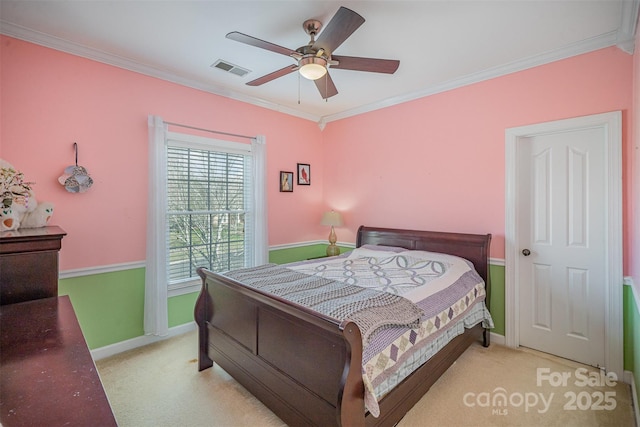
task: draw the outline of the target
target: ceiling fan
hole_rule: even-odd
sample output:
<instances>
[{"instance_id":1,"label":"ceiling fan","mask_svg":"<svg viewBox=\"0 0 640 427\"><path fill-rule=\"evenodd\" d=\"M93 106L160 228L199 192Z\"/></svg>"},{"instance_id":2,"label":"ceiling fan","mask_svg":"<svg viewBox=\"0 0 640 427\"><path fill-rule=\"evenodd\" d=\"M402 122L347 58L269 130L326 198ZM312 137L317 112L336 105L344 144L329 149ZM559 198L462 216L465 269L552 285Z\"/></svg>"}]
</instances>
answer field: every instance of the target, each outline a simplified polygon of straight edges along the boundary
<instances>
[{"instance_id":1,"label":"ceiling fan","mask_svg":"<svg viewBox=\"0 0 640 427\"><path fill-rule=\"evenodd\" d=\"M334 55L334 51L354 32L365 22L364 18L355 12L345 7L341 7L336 13L316 40L316 36L322 27L322 22L312 19L306 20L303 24L304 31L312 38L308 44L293 50L235 31L227 34L226 38L288 56L293 58L297 63L278 70L246 83L250 86L258 86L298 70L302 76L314 81L323 99L331 97L338 93L334 83L328 72L328 68L393 74L399 66L399 60L393 60Z\"/></svg>"}]
</instances>

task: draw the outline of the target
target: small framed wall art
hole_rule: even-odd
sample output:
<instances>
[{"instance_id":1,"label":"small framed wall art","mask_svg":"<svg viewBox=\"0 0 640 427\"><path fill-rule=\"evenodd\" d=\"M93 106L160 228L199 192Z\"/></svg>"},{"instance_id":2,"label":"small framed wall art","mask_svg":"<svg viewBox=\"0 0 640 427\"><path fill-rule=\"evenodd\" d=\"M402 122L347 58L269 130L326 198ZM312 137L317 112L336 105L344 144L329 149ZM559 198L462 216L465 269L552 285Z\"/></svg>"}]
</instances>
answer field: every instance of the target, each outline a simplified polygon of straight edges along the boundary
<instances>
[{"instance_id":1,"label":"small framed wall art","mask_svg":"<svg viewBox=\"0 0 640 427\"><path fill-rule=\"evenodd\" d=\"M279 186L280 192L293 192L293 172L281 171L280 170L280 175Z\"/></svg>"},{"instance_id":2,"label":"small framed wall art","mask_svg":"<svg viewBox=\"0 0 640 427\"><path fill-rule=\"evenodd\" d=\"M310 185L310 165L308 164L304 164L298 163L297 165L297 169L298 185Z\"/></svg>"}]
</instances>

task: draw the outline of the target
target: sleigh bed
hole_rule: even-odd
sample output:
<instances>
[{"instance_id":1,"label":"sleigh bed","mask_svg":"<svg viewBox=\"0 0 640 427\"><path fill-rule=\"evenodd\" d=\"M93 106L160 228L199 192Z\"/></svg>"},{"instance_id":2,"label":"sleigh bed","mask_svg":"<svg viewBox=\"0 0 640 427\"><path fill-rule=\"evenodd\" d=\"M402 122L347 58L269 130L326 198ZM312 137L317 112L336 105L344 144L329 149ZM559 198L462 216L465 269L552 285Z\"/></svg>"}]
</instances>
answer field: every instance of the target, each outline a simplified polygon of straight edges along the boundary
<instances>
[{"instance_id":1,"label":"sleigh bed","mask_svg":"<svg viewBox=\"0 0 640 427\"><path fill-rule=\"evenodd\" d=\"M305 262L281 266L264 266L266 288L241 279L233 279L234 273L217 274L204 269L198 269L204 282L194 310L199 332L199 370L208 369L215 362L290 426L393 426L404 416L472 342L480 341L488 347L491 320L487 307L490 288L488 254L491 234L483 235L362 227L358 231L355 252L325 260L335 266L356 265L355 253L360 250L369 265L372 260L408 259L426 251L463 257L470 270L463 277L477 277L481 284L465 288L466 295L446 310L427 319L432 314L421 308L421 324L383 327L371 335L390 336L389 345L379 352L372 349L379 345L365 328L367 321L337 318L274 293L274 278L292 268L312 275L314 271L330 275L324 265ZM372 372L392 358L397 365L375 377ZM422 352L420 356L400 353L412 345ZM236 272L235 278L255 276L258 270ZM444 291L440 291L431 299L443 299ZM323 278L324 283L331 284L335 282ZM451 265L447 261L436 265ZM438 333L424 332L439 329Z\"/></svg>"}]
</instances>

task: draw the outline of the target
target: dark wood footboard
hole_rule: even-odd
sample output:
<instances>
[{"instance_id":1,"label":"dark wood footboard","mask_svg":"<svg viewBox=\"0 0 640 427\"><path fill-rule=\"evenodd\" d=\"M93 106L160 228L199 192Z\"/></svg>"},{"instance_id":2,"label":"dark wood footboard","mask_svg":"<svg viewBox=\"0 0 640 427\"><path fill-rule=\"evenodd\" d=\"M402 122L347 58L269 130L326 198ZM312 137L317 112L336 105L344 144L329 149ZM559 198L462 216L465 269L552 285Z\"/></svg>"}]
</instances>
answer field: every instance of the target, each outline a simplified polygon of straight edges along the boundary
<instances>
[{"instance_id":1,"label":"dark wood footboard","mask_svg":"<svg viewBox=\"0 0 640 427\"><path fill-rule=\"evenodd\" d=\"M200 268L199 273L203 280L203 287L195 308L195 317L199 332L199 370L211 367L214 362L227 372L289 425L348 426L391 426L397 423L471 343L484 337L484 343L488 346L488 332L478 325L456 338L389 393L380 402L381 416L375 418L365 411L362 372L362 343L360 329L352 322L342 323L294 303L243 285L231 279ZM491 235L422 232L361 227L358 232L358 246L368 243L442 252L463 256L473 262L480 274L488 284L488 247Z\"/></svg>"},{"instance_id":2,"label":"dark wood footboard","mask_svg":"<svg viewBox=\"0 0 640 427\"><path fill-rule=\"evenodd\" d=\"M364 425L364 389L361 375L362 355L362 340L358 327L350 322L343 324L288 301L247 288L225 277L200 268L199 273L203 278L204 288L197 301L195 315L200 337L199 370L211 367L213 360L290 425ZM357 413L360 420L349 419Z\"/></svg>"}]
</instances>

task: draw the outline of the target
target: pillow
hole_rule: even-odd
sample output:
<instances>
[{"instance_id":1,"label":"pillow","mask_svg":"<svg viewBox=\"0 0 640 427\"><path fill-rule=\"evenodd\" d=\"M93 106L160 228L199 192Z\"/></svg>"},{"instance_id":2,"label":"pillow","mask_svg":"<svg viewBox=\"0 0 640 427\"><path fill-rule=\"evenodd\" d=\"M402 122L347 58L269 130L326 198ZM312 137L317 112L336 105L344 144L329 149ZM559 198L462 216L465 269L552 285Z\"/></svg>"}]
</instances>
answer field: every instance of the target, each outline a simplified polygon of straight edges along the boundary
<instances>
[{"instance_id":1,"label":"pillow","mask_svg":"<svg viewBox=\"0 0 640 427\"><path fill-rule=\"evenodd\" d=\"M368 257L382 258L391 257L396 255L401 252L406 251L406 249L402 248L385 246L377 245L364 245L350 252L348 258L350 259Z\"/></svg>"},{"instance_id":2,"label":"pillow","mask_svg":"<svg viewBox=\"0 0 640 427\"><path fill-rule=\"evenodd\" d=\"M365 244L360 247L360 248L372 250L391 252L400 252L408 250L406 248L391 246L377 245L369 244Z\"/></svg>"}]
</instances>

